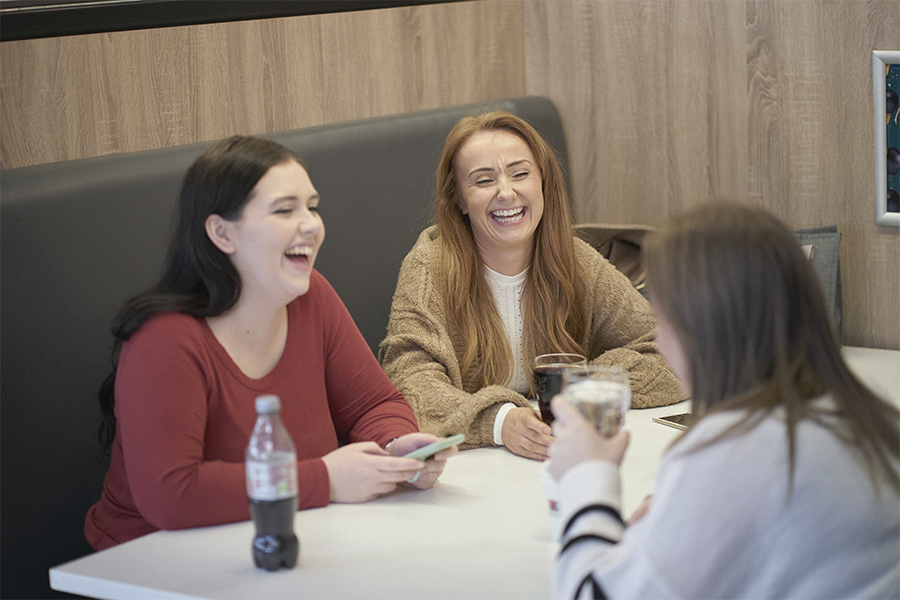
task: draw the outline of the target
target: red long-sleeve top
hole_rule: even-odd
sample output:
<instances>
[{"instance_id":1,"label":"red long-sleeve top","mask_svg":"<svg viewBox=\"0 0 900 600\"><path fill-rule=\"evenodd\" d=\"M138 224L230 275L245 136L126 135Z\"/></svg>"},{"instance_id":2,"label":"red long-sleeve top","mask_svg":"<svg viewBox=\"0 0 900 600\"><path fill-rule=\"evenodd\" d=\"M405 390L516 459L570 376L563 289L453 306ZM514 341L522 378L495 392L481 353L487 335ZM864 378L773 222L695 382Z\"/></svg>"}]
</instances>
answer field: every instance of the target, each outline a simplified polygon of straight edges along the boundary
<instances>
[{"instance_id":1,"label":"red long-sleeve top","mask_svg":"<svg viewBox=\"0 0 900 600\"><path fill-rule=\"evenodd\" d=\"M161 313L148 320L122 347L115 385L116 434L101 499L88 510L84 535L95 549L102 549L160 529L176 529L217 524L250 519L245 479L244 453L256 419L254 399L261 394L277 394L281 399L281 415L298 451L299 509L328 505L330 486L322 456L348 442L373 441L383 446L393 438L418 430L413 411L382 370L335 290L314 270L309 291L288 305L288 335L283 355L273 371L259 380L244 375L215 338L206 321L181 313Z\"/></svg>"}]
</instances>

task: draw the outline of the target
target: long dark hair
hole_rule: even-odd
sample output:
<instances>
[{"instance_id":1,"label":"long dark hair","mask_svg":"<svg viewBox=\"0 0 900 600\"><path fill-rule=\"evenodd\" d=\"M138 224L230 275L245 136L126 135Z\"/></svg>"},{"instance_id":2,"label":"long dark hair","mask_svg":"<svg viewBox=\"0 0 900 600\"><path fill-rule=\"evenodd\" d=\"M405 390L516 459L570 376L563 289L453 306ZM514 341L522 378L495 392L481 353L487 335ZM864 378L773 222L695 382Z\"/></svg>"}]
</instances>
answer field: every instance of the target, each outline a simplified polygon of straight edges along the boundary
<instances>
[{"instance_id":1,"label":"long dark hair","mask_svg":"<svg viewBox=\"0 0 900 600\"><path fill-rule=\"evenodd\" d=\"M154 286L126 302L112 321L114 339L112 372L102 384L98 395L102 415L99 436L104 452L108 452L115 435L114 392L117 360L121 345L156 313L173 311L183 312L198 318L220 315L234 305L241 293L241 280L229 257L219 250L206 235L205 222L210 215L216 214L230 221L239 219L255 185L271 167L290 161L302 162L296 154L280 144L259 138L244 136L235 136L213 144L200 155L186 173L180 194L177 225L170 243L162 277Z\"/></svg>"},{"instance_id":2,"label":"long dark hair","mask_svg":"<svg viewBox=\"0 0 900 600\"><path fill-rule=\"evenodd\" d=\"M688 360L693 413L697 419L721 410L744 409L748 416L711 443L734 432L751 428L778 406L785 410L791 479L794 473L796 426L805 417L828 427L841 439L860 452L874 485L880 470L894 489L900 487L895 465L900 449L897 409L875 395L851 373L843 360L818 277L792 232L774 216L759 208L724 203L703 206L679 215L649 237L644 250L651 301L672 326ZM829 393L836 405L835 412L826 414L810 401Z\"/></svg>"}]
</instances>

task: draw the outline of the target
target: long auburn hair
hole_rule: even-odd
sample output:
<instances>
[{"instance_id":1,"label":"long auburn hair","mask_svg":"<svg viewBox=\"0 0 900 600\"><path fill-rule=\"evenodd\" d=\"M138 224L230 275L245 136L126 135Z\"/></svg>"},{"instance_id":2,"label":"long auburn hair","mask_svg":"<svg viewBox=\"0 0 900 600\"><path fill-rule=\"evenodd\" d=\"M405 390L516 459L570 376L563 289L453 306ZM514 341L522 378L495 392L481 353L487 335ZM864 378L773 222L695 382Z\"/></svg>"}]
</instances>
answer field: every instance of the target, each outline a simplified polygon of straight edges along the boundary
<instances>
[{"instance_id":1,"label":"long auburn hair","mask_svg":"<svg viewBox=\"0 0 900 600\"><path fill-rule=\"evenodd\" d=\"M530 369L530 358L546 352L583 352L579 340L583 339L586 319L584 303L577 293L579 270L575 257L574 232L564 177L555 152L526 121L507 112L493 111L464 117L457 123L446 138L436 174L437 181L435 215L441 248L438 280L442 286L447 312L465 340L465 347L458 355L461 372L466 380L470 380L474 391L488 385L503 385L511 380L513 363L512 350L493 300L468 216L461 213L462 200L457 184L454 160L462 146L477 132L494 130L505 130L523 139L535 157L542 181L544 211L534 235L531 263L526 280L522 301L524 320L523 347L526 369Z\"/></svg>"},{"instance_id":2,"label":"long auburn hair","mask_svg":"<svg viewBox=\"0 0 900 600\"><path fill-rule=\"evenodd\" d=\"M233 306L241 293L241 280L229 257L218 249L206 235L205 222L210 215L217 214L229 221L239 220L255 186L271 167L291 161L304 165L299 157L289 149L275 142L248 136L234 136L209 146L195 161L186 173L180 193L177 224L170 243L162 277L154 286L127 301L113 320L112 331L115 339L113 349L113 369L101 386L98 395L102 416L99 437L104 452L108 452L115 435L114 394L117 360L123 342L130 338L148 319L161 312L178 311L200 318L220 315Z\"/></svg>"},{"instance_id":3,"label":"long auburn hair","mask_svg":"<svg viewBox=\"0 0 900 600\"><path fill-rule=\"evenodd\" d=\"M874 485L881 470L895 490L900 488L896 464L900 450L900 412L874 394L851 373L842 358L818 277L793 233L773 215L759 208L718 202L697 208L675 217L648 239L644 249L651 303L671 324L688 362L694 421L715 412L732 409L746 410L746 416L710 444L734 432L750 430L777 407L782 407L786 418L791 481L795 465L796 426L806 417L832 430L847 445L859 449ZM819 411L810 401L826 393L834 399L836 410Z\"/></svg>"}]
</instances>

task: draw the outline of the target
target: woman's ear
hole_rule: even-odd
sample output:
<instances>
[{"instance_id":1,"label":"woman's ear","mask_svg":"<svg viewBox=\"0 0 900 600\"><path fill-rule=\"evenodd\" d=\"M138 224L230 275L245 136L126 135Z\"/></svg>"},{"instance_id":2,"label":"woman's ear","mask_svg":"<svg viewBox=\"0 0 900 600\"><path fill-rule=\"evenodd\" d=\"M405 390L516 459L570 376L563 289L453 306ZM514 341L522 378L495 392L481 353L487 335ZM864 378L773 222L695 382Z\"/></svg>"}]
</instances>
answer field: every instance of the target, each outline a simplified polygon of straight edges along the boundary
<instances>
[{"instance_id":1,"label":"woman's ear","mask_svg":"<svg viewBox=\"0 0 900 600\"><path fill-rule=\"evenodd\" d=\"M454 193L454 199L462 214L464 216L468 215L468 210L461 196L458 191Z\"/></svg>"},{"instance_id":2,"label":"woman's ear","mask_svg":"<svg viewBox=\"0 0 900 600\"><path fill-rule=\"evenodd\" d=\"M231 222L223 218L217 214L210 214L205 221L205 230L207 235L214 245L224 253L229 255L234 253L236 249L231 239Z\"/></svg>"}]
</instances>

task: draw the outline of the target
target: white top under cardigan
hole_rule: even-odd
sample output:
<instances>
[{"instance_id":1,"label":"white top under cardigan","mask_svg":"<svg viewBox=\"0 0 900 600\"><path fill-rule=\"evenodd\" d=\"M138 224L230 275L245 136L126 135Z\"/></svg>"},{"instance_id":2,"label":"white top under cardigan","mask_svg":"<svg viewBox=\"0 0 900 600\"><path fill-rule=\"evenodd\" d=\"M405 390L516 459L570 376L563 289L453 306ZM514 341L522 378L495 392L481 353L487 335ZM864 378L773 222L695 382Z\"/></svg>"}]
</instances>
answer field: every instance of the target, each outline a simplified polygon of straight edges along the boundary
<instances>
[{"instance_id":1,"label":"white top under cardigan","mask_svg":"<svg viewBox=\"0 0 900 600\"><path fill-rule=\"evenodd\" d=\"M523 325L524 321L521 304L521 299L527 274L527 269L515 276L505 276L485 266L486 278L493 294L495 306L504 325L505 332L513 353L514 363L512 379L508 387L517 392L527 396L530 388L525 369L523 353ZM501 407L495 419L493 434L495 444L502 445L501 433L503 423L507 414L516 404L506 403Z\"/></svg>"},{"instance_id":2,"label":"white top under cardigan","mask_svg":"<svg viewBox=\"0 0 900 600\"><path fill-rule=\"evenodd\" d=\"M735 412L717 414L702 420L666 453L660 465L652 507L642 519L626 529L620 518L619 474L612 462L585 462L568 471L560 481L560 509L565 530L554 582L554 598L592 597L593 585L610 598L900 598L900 498L882 479L877 495L859 458L827 429L806 419L798 425L796 465L792 495L788 490L788 455L785 428L779 409L747 433L727 438L688 455L682 451L721 432L739 417Z\"/></svg>"}]
</instances>

